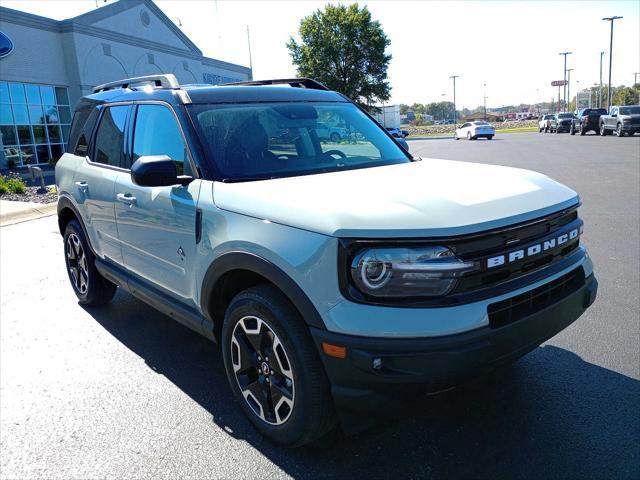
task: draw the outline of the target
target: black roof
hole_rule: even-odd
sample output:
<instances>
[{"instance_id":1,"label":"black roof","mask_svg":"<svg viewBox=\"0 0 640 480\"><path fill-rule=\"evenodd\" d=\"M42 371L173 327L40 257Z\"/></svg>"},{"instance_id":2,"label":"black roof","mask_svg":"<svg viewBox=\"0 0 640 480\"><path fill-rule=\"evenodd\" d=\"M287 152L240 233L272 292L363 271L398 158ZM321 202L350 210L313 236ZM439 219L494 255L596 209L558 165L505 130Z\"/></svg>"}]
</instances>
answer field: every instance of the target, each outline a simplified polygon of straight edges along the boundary
<instances>
[{"instance_id":1,"label":"black roof","mask_svg":"<svg viewBox=\"0 0 640 480\"><path fill-rule=\"evenodd\" d=\"M161 100L171 104L184 104L179 92L182 91L187 93L191 103L196 104L221 103L289 102L349 102L347 98L337 92L303 88L298 88L282 86L214 86L185 85L177 89L159 88L142 88L128 89L116 88L88 95L86 99L95 101L99 103L106 102L150 100Z\"/></svg>"}]
</instances>

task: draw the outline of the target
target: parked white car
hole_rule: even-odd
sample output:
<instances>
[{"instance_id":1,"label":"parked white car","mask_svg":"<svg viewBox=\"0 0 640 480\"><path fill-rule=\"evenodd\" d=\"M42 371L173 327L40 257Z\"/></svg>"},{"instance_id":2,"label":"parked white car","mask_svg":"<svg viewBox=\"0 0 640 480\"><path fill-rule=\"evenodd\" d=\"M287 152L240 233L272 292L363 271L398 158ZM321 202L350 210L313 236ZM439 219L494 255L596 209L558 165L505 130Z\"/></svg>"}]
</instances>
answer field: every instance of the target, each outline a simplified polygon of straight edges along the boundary
<instances>
[{"instance_id":1,"label":"parked white car","mask_svg":"<svg viewBox=\"0 0 640 480\"><path fill-rule=\"evenodd\" d=\"M474 121L472 122L467 122L456 128L455 133L455 139L466 138L469 140L475 140L482 137L486 138L491 141L495 134L495 130L488 122L482 121Z\"/></svg>"},{"instance_id":2,"label":"parked white car","mask_svg":"<svg viewBox=\"0 0 640 480\"><path fill-rule=\"evenodd\" d=\"M539 133L546 132L550 131L550 125L551 119L555 116L552 114L546 114L542 116L542 117L539 121Z\"/></svg>"}]
</instances>

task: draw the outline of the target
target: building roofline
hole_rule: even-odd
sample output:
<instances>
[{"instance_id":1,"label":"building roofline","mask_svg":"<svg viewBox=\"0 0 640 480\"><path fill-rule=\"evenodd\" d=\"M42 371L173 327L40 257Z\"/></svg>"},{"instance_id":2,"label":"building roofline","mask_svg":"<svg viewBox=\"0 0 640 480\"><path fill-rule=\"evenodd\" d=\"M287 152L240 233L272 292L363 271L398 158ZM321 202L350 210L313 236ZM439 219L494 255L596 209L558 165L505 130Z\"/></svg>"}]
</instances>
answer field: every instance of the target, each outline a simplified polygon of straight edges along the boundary
<instances>
[{"instance_id":1,"label":"building roofline","mask_svg":"<svg viewBox=\"0 0 640 480\"><path fill-rule=\"evenodd\" d=\"M151 0L121 0L106 6L72 18L58 21L50 18L0 6L0 23L12 23L38 29L53 31L58 33L75 32L122 43L139 46L179 56L187 56L209 66L217 67L244 74L251 75L251 69L245 66L204 56L201 51L186 36ZM98 21L139 5L145 5L155 14L186 44L189 49L185 50L136 37L111 31L92 25L85 20Z\"/></svg>"},{"instance_id":2,"label":"building roofline","mask_svg":"<svg viewBox=\"0 0 640 480\"><path fill-rule=\"evenodd\" d=\"M202 55L202 51L182 32L152 0L121 0L66 20L62 22L69 22L78 23L91 26L92 22L100 21L127 10L144 5L160 19L190 50L199 55Z\"/></svg>"}]
</instances>

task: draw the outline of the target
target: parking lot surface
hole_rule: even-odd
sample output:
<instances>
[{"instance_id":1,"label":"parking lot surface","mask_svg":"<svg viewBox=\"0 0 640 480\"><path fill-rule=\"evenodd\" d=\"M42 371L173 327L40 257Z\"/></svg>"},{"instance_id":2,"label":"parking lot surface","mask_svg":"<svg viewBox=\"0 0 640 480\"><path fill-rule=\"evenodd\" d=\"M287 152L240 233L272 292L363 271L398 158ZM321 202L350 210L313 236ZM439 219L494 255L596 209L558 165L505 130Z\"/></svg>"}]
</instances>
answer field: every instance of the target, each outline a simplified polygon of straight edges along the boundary
<instances>
[{"instance_id":1,"label":"parking lot surface","mask_svg":"<svg viewBox=\"0 0 640 480\"><path fill-rule=\"evenodd\" d=\"M411 152L421 156L508 165L540 171L572 187L582 195L585 236L600 284L598 301L576 323L515 364L472 385L439 396L424 398L421 412L383 424L357 436L337 440L333 448L322 450L283 450L262 439L234 405L215 346L122 291L106 309L86 310L78 305L68 283L55 216L0 228L1 292L0 347L0 478L289 478L640 478L640 362L639 275L640 137L628 138L534 134L507 134L490 141L410 140Z\"/></svg>"}]
</instances>

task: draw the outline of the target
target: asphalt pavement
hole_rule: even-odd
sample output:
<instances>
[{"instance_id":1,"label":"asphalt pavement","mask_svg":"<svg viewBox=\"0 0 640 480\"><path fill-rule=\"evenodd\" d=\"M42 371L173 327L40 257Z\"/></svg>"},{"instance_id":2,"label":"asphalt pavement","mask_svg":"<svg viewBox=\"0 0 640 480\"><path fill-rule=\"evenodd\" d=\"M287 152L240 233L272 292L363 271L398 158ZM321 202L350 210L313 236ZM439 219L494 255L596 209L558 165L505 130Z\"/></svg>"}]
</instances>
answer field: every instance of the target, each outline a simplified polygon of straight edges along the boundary
<instances>
[{"instance_id":1,"label":"asphalt pavement","mask_svg":"<svg viewBox=\"0 0 640 480\"><path fill-rule=\"evenodd\" d=\"M574 324L515 364L462 389L425 399L422 411L381 425L356 436L338 439L331 448L289 450L276 447L260 437L245 419L230 395L219 354L214 345L121 291L110 306L96 311L79 307L66 277L61 239L54 216L0 228L0 478L58 478L382 478L587 478L640 479L640 224L640 137L627 138L541 134L504 134L490 141L412 140L408 144L415 155L506 165L541 171L580 192L585 236L600 284L599 296L594 306Z\"/></svg>"}]
</instances>

